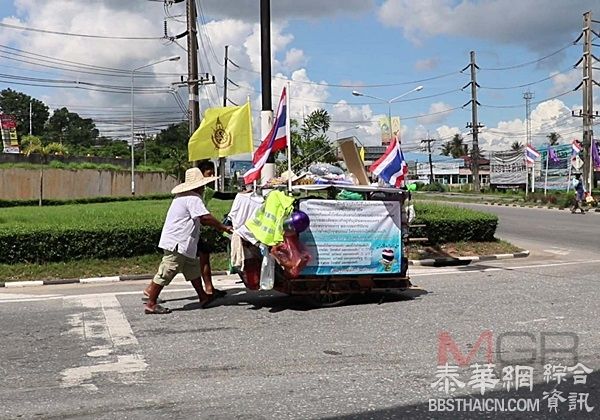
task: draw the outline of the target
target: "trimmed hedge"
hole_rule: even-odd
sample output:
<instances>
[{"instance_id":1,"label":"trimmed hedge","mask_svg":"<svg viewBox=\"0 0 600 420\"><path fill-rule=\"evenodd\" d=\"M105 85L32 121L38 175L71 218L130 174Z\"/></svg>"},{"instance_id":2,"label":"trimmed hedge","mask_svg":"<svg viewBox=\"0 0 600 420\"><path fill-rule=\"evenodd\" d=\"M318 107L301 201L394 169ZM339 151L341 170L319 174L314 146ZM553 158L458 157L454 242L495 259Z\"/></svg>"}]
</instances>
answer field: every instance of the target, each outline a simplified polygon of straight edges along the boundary
<instances>
[{"instance_id":1,"label":"trimmed hedge","mask_svg":"<svg viewBox=\"0 0 600 420\"><path fill-rule=\"evenodd\" d=\"M60 262L85 258L108 258L137 256L159 252L157 246L166 213L171 201L167 200L77 205L67 205L59 207L25 207L2 209L0 215L0 264ZM224 252L227 248L227 240L213 229L202 227L202 236L210 243L214 245L215 252ZM225 209L229 209L230 203L213 200L210 207L215 217L222 217Z\"/></svg>"},{"instance_id":2,"label":"trimmed hedge","mask_svg":"<svg viewBox=\"0 0 600 420\"><path fill-rule=\"evenodd\" d=\"M136 201L61 206L57 207L26 207L0 209L0 264L56 262L89 258L102 259L143 255L159 252L157 246L165 216L171 200ZM498 221L496 216L471 210L443 205L417 203L416 207L417 219L415 223L427 224L425 228L412 229L412 236L428 237L431 243L470 241L492 241ZM203 227L201 233L207 242L213 245L215 252L224 252L227 248L227 240L213 229ZM222 218L232 204L227 201L211 200L208 207L216 218Z\"/></svg>"},{"instance_id":3,"label":"trimmed hedge","mask_svg":"<svg viewBox=\"0 0 600 420\"><path fill-rule=\"evenodd\" d=\"M172 194L151 194L153 195L135 196L101 196L84 198L68 199L64 200L56 199L42 199L42 206L53 206L77 204L107 203L110 202L135 201L160 200L172 198ZM39 199L25 200L0 200L0 208L28 206L39 206Z\"/></svg>"},{"instance_id":4,"label":"trimmed hedge","mask_svg":"<svg viewBox=\"0 0 600 420\"><path fill-rule=\"evenodd\" d=\"M434 244L438 244L450 242L473 241L493 241L499 218L495 215L454 206L442 205L428 203L415 203L416 219L412 224L425 224L425 227L411 228L411 236L416 237L425 237L429 239L429 243Z\"/></svg>"}]
</instances>

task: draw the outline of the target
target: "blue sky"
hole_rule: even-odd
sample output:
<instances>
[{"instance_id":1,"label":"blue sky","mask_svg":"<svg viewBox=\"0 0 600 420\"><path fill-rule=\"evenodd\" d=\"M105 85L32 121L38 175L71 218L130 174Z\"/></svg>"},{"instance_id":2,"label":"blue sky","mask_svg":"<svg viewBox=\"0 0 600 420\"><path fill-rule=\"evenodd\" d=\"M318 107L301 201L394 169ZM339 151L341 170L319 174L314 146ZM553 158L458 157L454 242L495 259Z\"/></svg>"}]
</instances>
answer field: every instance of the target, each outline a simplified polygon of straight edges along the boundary
<instances>
[{"instance_id":1,"label":"blue sky","mask_svg":"<svg viewBox=\"0 0 600 420\"><path fill-rule=\"evenodd\" d=\"M351 96L352 89L387 100L423 84L423 90L410 93L391 106L392 115L401 116L402 140L408 150L416 150L421 138L436 137L438 146L458 132L468 141L472 140L466 125L471 119L469 88L461 90L470 80L469 70L461 72L469 63L469 51L477 52L479 119L485 126L479 138L485 150L504 149L514 141L525 141L525 102L522 94L529 89L533 94L531 120L534 143L541 144L549 132L556 131L567 141L581 137L581 119L570 117L571 111L581 109L581 91L568 93L581 82L582 70L572 68L582 55L582 44L571 45L582 30L583 13L591 9L594 19L600 21L600 3L596 0L423 0L328 0L272 0L273 104L286 80L291 80L292 116L297 118L317 108L325 108L332 117L332 136L356 135L365 145L379 142L378 118L388 113L388 105L376 99ZM77 63L127 70L177 54L183 60L158 64L136 79L136 126L151 131L182 118L182 111L167 87L186 71L184 47L159 40L127 40L84 38L73 34L116 36L161 37L165 18L171 35L182 32L182 4L164 8L161 2L145 0L99 0L84 2L69 0L1 0L0 20L3 24L72 34L58 35L0 27L1 46L0 89L9 87L41 99L54 109L62 105L85 116L94 118L105 134L127 138L130 81L126 74L99 75L41 67L40 56L30 56L29 63L13 61L16 53L28 52ZM219 105L222 99L224 45L230 45L230 57L240 68L230 68L230 79L240 87L229 86L229 98L238 104L250 96L255 114L255 127L259 126L260 97L259 0L199 0L201 33L200 68L217 76L217 85L202 88L202 108ZM65 88L65 84L24 81L22 77L111 85L110 92ZM55 87L29 86L16 83L49 84ZM179 96L187 103L187 91L179 89ZM600 47L595 47L595 55L600 57ZM593 28L600 33L600 22Z\"/></svg>"}]
</instances>

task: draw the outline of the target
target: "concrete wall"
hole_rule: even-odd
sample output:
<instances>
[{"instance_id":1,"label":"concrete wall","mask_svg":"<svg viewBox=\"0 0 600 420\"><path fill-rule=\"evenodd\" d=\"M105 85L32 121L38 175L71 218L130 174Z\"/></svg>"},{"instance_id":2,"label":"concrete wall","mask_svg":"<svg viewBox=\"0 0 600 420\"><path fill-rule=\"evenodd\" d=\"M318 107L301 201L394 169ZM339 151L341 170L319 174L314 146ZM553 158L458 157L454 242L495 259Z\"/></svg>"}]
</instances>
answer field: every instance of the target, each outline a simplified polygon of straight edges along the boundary
<instances>
[{"instance_id":1,"label":"concrete wall","mask_svg":"<svg viewBox=\"0 0 600 420\"><path fill-rule=\"evenodd\" d=\"M131 196L131 177L128 171L73 170L54 169L43 169L43 198L50 199L68 199L101 196ZM40 188L40 170L11 168L13 169L0 169L0 199L11 200L17 200L38 199ZM136 183L135 188L137 196L164 193L169 193L178 182L174 177L155 172L136 173Z\"/></svg>"}]
</instances>

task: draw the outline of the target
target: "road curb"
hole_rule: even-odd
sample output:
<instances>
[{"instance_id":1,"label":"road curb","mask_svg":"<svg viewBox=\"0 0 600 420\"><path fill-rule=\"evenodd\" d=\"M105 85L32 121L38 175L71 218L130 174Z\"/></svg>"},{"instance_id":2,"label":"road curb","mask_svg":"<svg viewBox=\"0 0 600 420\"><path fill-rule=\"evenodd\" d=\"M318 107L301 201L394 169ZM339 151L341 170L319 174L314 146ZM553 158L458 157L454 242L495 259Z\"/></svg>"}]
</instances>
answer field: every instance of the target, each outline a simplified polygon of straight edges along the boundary
<instances>
[{"instance_id":1,"label":"road curb","mask_svg":"<svg viewBox=\"0 0 600 420\"><path fill-rule=\"evenodd\" d=\"M137 280L149 280L153 278L154 274L143 274L139 275L131 275L115 276L99 277L83 278L61 279L31 280L26 281L0 282L0 287L11 288L20 288L47 285L80 284L91 284L106 283ZM216 276L229 274L225 271L213 271L212 274Z\"/></svg>"},{"instance_id":2,"label":"road curb","mask_svg":"<svg viewBox=\"0 0 600 420\"><path fill-rule=\"evenodd\" d=\"M153 278L154 274L139 274L137 275L109 276L105 277L82 278L62 279L30 280L28 281L0 282L0 288L19 288L43 286L53 285L76 284L90 284L107 283L125 281L149 280ZM519 252L510 254L500 254L481 256L446 258L415 260L409 260L409 265L418 266L428 266L437 267L467 265L476 261L486 261L516 258L523 258L529 256L530 252L529 250ZM226 271L214 271L211 273L215 276L225 275L230 274Z\"/></svg>"},{"instance_id":3,"label":"road curb","mask_svg":"<svg viewBox=\"0 0 600 420\"><path fill-rule=\"evenodd\" d=\"M482 256L447 258L428 259L418 260L409 260L409 265L422 266L430 266L437 267L446 266L467 265L473 262L480 261L486 261L517 258L523 258L529 256L530 252L529 250L508 254L498 254Z\"/></svg>"}]
</instances>

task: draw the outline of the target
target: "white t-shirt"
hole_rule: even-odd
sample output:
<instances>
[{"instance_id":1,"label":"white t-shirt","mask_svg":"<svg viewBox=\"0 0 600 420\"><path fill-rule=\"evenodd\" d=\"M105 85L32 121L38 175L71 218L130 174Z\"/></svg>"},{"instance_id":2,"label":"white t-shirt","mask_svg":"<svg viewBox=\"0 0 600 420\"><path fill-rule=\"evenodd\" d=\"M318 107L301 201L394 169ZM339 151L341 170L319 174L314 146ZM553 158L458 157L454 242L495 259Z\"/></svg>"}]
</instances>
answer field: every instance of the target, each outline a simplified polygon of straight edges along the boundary
<instances>
[{"instance_id":1,"label":"white t-shirt","mask_svg":"<svg viewBox=\"0 0 600 420\"><path fill-rule=\"evenodd\" d=\"M177 248L177 252L191 258L196 258L198 240L199 242L200 217L209 213L204 204L200 195L193 192L186 192L176 195L171 204L166 217L158 246L164 250L173 251Z\"/></svg>"}]
</instances>

